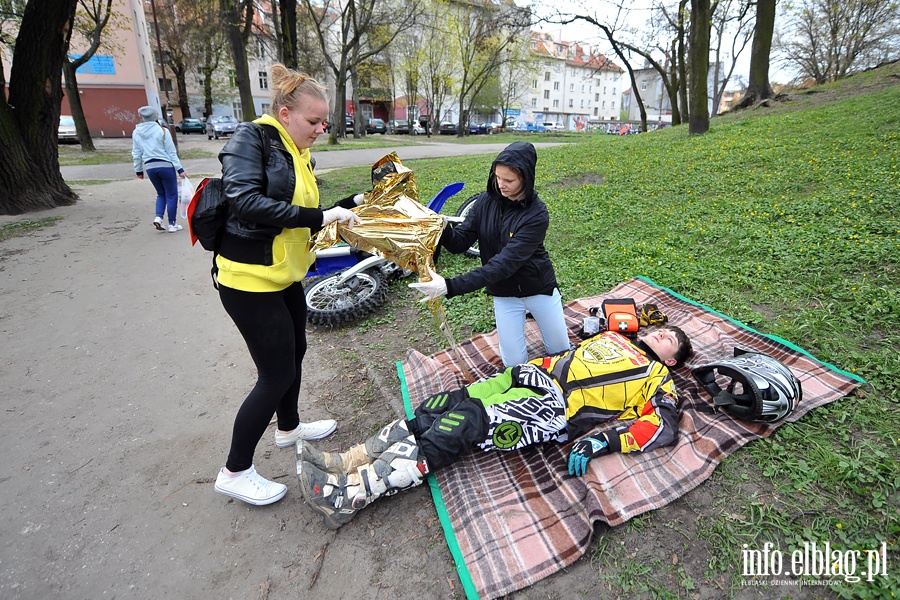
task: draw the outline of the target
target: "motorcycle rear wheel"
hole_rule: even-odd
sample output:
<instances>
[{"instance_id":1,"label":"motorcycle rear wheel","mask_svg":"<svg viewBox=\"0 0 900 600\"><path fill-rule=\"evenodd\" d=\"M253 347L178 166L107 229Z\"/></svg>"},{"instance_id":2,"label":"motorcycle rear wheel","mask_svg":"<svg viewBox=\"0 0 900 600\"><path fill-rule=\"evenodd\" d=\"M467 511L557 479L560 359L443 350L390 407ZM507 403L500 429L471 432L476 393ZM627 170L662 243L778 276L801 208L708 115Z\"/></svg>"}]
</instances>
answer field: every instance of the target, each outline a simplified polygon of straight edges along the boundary
<instances>
[{"instance_id":1,"label":"motorcycle rear wheel","mask_svg":"<svg viewBox=\"0 0 900 600\"><path fill-rule=\"evenodd\" d=\"M463 203L456 211L456 216L465 219L474 206L480 194L474 194ZM480 258L480 251L478 242L477 241L464 251L465 256L473 258Z\"/></svg>"},{"instance_id":2,"label":"motorcycle rear wheel","mask_svg":"<svg viewBox=\"0 0 900 600\"><path fill-rule=\"evenodd\" d=\"M343 272L320 278L306 288L306 299L308 314L308 322L316 325L339 326L351 323L369 315L385 302L388 283L378 268L363 271L342 284L338 284Z\"/></svg>"}]
</instances>

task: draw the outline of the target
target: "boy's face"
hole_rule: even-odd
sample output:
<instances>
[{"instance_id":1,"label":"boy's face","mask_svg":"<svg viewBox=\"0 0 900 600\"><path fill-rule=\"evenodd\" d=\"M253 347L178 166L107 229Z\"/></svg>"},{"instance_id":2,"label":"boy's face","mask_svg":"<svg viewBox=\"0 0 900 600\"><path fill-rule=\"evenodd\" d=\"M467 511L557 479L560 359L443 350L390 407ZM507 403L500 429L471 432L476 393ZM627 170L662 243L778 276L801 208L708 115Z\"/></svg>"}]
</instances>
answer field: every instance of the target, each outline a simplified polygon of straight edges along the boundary
<instances>
[{"instance_id":1,"label":"boy's face","mask_svg":"<svg viewBox=\"0 0 900 600\"><path fill-rule=\"evenodd\" d=\"M679 342L673 330L661 327L650 330L638 336L659 358L663 363L670 367L676 364L676 358L679 348Z\"/></svg>"}]
</instances>

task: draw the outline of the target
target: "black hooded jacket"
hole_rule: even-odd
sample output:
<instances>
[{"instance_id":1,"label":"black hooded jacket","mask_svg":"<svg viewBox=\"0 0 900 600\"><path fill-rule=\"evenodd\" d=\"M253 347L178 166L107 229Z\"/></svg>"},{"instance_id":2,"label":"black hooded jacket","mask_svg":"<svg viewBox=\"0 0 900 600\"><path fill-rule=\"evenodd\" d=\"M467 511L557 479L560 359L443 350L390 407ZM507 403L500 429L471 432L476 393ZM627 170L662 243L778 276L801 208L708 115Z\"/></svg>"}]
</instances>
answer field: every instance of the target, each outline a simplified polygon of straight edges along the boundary
<instances>
[{"instance_id":1,"label":"black hooded jacket","mask_svg":"<svg viewBox=\"0 0 900 600\"><path fill-rule=\"evenodd\" d=\"M468 273L446 280L448 298L485 288L489 295L501 297L524 297L542 294L550 295L557 286L554 269L544 245L544 240L549 224L549 213L534 189L537 155L533 145L526 142L514 142L501 152L492 164L486 191L481 193L464 222L453 228L447 228L441 238L441 244L452 253L461 253L478 240L482 266ZM515 202L502 196L496 183L495 169L498 164L517 169L524 177L525 198Z\"/></svg>"}]
</instances>

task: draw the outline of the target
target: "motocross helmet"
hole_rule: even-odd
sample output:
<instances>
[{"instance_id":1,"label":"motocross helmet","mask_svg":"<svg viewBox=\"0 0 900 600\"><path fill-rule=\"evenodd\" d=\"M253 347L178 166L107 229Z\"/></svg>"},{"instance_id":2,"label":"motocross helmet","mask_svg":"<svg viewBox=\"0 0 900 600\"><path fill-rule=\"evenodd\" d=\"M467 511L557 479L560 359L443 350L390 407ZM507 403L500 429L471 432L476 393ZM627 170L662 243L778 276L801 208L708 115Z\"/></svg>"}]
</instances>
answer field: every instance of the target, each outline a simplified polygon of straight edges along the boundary
<instances>
[{"instance_id":1,"label":"motocross helmet","mask_svg":"<svg viewBox=\"0 0 900 600\"><path fill-rule=\"evenodd\" d=\"M692 374L698 382L712 397L717 410L721 409L737 419L757 422L772 423L781 420L792 412L802 399L802 389L799 381L784 363L768 355L734 348L735 356L692 369ZM716 381L716 372L721 376L731 378L726 388L722 389Z\"/></svg>"}]
</instances>

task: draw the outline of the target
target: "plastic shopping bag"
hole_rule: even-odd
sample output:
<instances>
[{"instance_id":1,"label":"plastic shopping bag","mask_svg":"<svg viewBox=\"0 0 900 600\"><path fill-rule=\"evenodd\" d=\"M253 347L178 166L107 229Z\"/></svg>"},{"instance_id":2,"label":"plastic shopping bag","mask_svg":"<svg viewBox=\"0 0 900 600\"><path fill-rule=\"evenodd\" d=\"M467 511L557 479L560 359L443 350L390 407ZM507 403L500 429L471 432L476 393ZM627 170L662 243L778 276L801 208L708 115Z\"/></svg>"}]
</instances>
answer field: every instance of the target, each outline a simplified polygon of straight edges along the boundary
<instances>
[{"instance_id":1,"label":"plastic shopping bag","mask_svg":"<svg viewBox=\"0 0 900 600\"><path fill-rule=\"evenodd\" d=\"M187 209L194 194L194 187L187 176L181 179L180 190L179 197L180 195L180 214L183 220L187 218Z\"/></svg>"}]
</instances>

